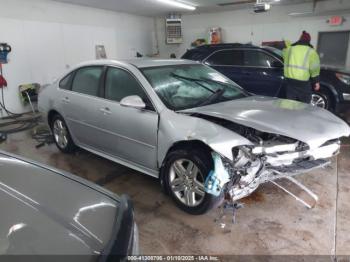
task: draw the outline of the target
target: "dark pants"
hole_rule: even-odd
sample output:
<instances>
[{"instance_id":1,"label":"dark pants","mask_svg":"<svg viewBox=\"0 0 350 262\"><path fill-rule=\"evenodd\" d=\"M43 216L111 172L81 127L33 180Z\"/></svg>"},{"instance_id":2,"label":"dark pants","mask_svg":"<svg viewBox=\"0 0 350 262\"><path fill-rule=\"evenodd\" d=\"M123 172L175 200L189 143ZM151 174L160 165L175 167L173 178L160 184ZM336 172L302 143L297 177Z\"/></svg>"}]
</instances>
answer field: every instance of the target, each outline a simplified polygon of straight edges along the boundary
<instances>
[{"instance_id":1,"label":"dark pants","mask_svg":"<svg viewBox=\"0 0 350 262\"><path fill-rule=\"evenodd\" d=\"M308 81L300 81L292 79L286 79L286 98L292 100L300 101L301 102L308 103L308 105L311 101L312 91L312 87L310 82Z\"/></svg>"}]
</instances>

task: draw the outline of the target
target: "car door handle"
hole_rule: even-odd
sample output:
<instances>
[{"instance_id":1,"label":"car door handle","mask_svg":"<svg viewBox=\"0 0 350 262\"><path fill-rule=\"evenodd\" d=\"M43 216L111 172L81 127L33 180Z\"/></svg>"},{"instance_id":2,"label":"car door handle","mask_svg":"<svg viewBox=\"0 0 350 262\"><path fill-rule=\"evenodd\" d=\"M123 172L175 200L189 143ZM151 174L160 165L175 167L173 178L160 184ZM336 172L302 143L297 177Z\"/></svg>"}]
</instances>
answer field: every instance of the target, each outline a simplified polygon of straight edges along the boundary
<instances>
[{"instance_id":1,"label":"car door handle","mask_svg":"<svg viewBox=\"0 0 350 262\"><path fill-rule=\"evenodd\" d=\"M62 102L66 104L68 104L70 101L68 97L66 97L62 99Z\"/></svg>"},{"instance_id":2,"label":"car door handle","mask_svg":"<svg viewBox=\"0 0 350 262\"><path fill-rule=\"evenodd\" d=\"M110 109L107 107L103 108L101 108L100 111L105 115L110 115L111 113Z\"/></svg>"}]
</instances>

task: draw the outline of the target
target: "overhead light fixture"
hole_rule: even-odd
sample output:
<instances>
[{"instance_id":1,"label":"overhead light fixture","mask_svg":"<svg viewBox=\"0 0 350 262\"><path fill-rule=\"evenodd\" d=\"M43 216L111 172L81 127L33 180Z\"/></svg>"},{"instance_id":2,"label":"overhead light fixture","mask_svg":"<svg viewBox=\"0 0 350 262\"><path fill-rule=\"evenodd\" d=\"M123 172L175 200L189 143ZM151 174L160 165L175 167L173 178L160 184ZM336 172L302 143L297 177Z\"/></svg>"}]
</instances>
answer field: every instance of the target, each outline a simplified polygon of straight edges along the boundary
<instances>
[{"instance_id":1,"label":"overhead light fixture","mask_svg":"<svg viewBox=\"0 0 350 262\"><path fill-rule=\"evenodd\" d=\"M188 10L192 10L192 11L196 9L196 7L191 5L186 4L178 1L172 0L158 0L158 1L163 3L166 4L174 6L179 8L183 8Z\"/></svg>"}]
</instances>

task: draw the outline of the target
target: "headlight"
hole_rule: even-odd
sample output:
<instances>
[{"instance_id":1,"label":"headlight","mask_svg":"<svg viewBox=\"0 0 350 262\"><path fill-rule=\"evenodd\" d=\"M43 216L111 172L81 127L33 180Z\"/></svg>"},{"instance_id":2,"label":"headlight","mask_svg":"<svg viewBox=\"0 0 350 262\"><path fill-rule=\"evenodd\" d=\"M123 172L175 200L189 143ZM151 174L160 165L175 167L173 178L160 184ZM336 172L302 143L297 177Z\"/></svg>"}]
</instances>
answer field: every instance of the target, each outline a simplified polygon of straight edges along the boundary
<instances>
[{"instance_id":1,"label":"headlight","mask_svg":"<svg viewBox=\"0 0 350 262\"><path fill-rule=\"evenodd\" d=\"M347 85L350 85L350 75L343 74L339 73L336 73L336 77L342 82Z\"/></svg>"},{"instance_id":2,"label":"headlight","mask_svg":"<svg viewBox=\"0 0 350 262\"><path fill-rule=\"evenodd\" d=\"M248 163L254 161L253 157L251 153L251 149L248 147L244 146L240 146L240 147L233 148L232 151L234 162L234 166L237 167L242 167L244 166Z\"/></svg>"}]
</instances>

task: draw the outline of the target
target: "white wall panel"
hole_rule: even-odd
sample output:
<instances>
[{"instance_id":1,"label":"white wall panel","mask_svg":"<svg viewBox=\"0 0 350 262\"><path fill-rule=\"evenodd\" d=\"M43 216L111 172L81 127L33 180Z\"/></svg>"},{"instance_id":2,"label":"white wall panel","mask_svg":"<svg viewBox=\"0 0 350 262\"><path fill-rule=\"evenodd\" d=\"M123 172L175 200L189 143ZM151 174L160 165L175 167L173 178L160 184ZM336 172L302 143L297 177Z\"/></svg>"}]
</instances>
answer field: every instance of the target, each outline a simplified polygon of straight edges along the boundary
<instances>
[{"instance_id":1,"label":"white wall panel","mask_svg":"<svg viewBox=\"0 0 350 262\"><path fill-rule=\"evenodd\" d=\"M5 91L5 97L7 108L15 112L22 112L29 109L23 107L19 99L18 88L19 84L37 82L43 84L51 83L53 79L58 77L65 72L67 68L84 61L95 59L95 44L101 44L105 45L108 58L115 59L131 59L137 51L143 54L151 54L153 50L154 22L152 18L138 16L55 2L47 0L1 0L1 10L7 10L0 13L0 42L7 42L13 47L13 51L10 55L11 62L4 66L4 75L8 82L9 86Z\"/></svg>"},{"instance_id":2,"label":"white wall panel","mask_svg":"<svg viewBox=\"0 0 350 262\"><path fill-rule=\"evenodd\" d=\"M175 53L180 58L189 47L191 43L198 38L204 38L208 39L210 27L221 27L224 42L238 42L242 43L251 42L256 45L260 45L264 41L268 41L288 39L293 42L297 40L303 30L307 30L312 36L312 44L317 45L318 33L324 31L350 30L350 13L345 13L341 10L350 10L350 1L331 0L319 2L316 9L318 15L296 16L289 16L288 13L300 13L312 11L312 3L294 5L272 6L271 11L264 13L256 14L250 9L235 10L218 13L206 13L182 16L183 24L184 43L180 45L165 45L165 23L164 18L157 18L156 28L158 36L158 43L161 57L169 57L170 53ZM330 17L338 14L345 18L343 25L332 27L326 22ZM350 51L349 49L348 64L350 67ZM328 12L330 15L320 15ZM341 11L330 11L335 9Z\"/></svg>"},{"instance_id":3,"label":"white wall panel","mask_svg":"<svg viewBox=\"0 0 350 262\"><path fill-rule=\"evenodd\" d=\"M31 81L41 83L49 83L64 71L64 47L62 44L62 40L61 25L57 23L48 23L33 21L23 21L24 33L22 37L22 41L25 41L26 45L25 44L28 60L27 65L29 66L29 70L31 74ZM20 50L14 47L13 54L17 53Z\"/></svg>"}]
</instances>

